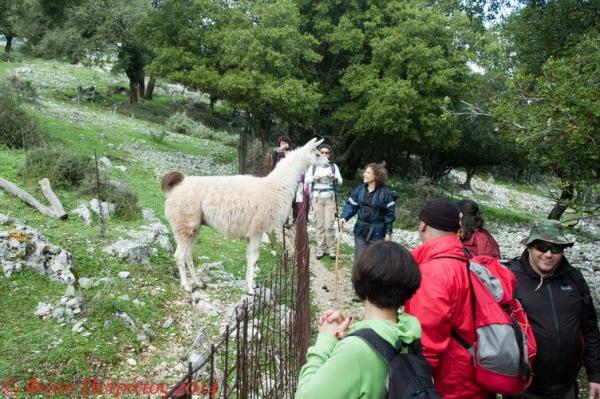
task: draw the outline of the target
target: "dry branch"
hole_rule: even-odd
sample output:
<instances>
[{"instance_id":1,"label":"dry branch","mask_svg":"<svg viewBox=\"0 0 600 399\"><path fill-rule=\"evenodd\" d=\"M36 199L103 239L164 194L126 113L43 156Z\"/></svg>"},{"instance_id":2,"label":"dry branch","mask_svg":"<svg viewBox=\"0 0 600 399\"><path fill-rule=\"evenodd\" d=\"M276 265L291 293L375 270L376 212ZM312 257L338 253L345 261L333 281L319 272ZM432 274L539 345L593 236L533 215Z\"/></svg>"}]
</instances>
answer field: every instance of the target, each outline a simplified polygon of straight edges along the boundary
<instances>
[{"instance_id":1,"label":"dry branch","mask_svg":"<svg viewBox=\"0 0 600 399\"><path fill-rule=\"evenodd\" d=\"M43 214L54 218L65 219L69 216L65 211L60 201L51 188L49 180L46 178L40 180L39 183L43 193L50 203L50 207L46 206L41 203L31 195L10 181L0 178L0 188L14 195Z\"/></svg>"}]
</instances>

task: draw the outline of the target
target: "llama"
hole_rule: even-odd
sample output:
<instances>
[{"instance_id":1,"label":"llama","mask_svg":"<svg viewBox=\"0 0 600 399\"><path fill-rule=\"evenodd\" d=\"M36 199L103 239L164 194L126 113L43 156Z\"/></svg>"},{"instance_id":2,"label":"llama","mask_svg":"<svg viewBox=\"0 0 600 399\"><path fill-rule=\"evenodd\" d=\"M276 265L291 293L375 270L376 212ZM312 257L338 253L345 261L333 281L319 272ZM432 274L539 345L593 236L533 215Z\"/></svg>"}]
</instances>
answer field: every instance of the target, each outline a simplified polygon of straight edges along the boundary
<instances>
[{"instance_id":1,"label":"llama","mask_svg":"<svg viewBox=\"0 0 600 399\"><path fill-rule=\"evenodd\" d=\"M198 276L194 267L192 256L196 238L201 225L209 226L220 232L227 238L244 238L248 241L246 258L247 262L246 281L248 293L253 294L255 267L259 257L259 247L263 233L271 231L284 223L288 216L298 185L300 175L311 165L325 166L328 161L320 153L316 147L324 140L317 141L316 137L302 147L288 153L271 173L265 177L258 177L245 175L225 176L186 176L180 172L169 172L164 176L161 186L166 195L165 214L171 225L177 245L174 257L180 276L182 288L190 293L193 288L187 278L186 267L190 274L193 285L203 289L207 286Z\"/></svg>"}]
</instances>

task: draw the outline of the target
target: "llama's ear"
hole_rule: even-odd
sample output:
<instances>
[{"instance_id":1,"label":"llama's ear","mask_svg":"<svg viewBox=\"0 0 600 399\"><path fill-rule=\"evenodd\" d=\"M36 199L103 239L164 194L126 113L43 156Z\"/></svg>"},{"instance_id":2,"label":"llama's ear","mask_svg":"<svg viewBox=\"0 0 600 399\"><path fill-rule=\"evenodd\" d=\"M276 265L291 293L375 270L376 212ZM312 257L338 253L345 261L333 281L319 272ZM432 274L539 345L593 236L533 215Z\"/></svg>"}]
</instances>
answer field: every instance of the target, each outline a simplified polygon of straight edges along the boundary
<instances>
[{"instance_id":1,"label":"llama's ear","mask_svg":"<svg viewBox=\"0 0 600 399\"><path fill-rule=\"evenodd\" d=\"M314 143L314 146L317 147L322 143L323 143L324 139L322 139ZM313 140L317 140L315 139L317 138L313 139Z\"/></svg>"}]
</instances>

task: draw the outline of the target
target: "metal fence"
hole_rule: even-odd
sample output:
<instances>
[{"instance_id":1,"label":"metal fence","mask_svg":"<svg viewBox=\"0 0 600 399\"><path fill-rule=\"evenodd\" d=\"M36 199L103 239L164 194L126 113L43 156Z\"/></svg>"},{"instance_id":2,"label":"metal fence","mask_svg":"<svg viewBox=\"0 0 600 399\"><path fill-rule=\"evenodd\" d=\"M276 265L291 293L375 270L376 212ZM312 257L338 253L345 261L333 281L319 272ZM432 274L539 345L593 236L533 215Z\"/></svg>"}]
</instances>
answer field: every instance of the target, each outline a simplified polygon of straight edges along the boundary
<instances>
[{"instance_id":1,"label":"metal fence","mask_svg":"<svg viewBox=\"0 0 600 399\"><path fill-rule=\"evenodd\" d=\"M222 398L293 398L298 376L304 361L311 334L310 323L308 256L308 235L306 229L306 213L302 211L295 222L294 254L288 254L284 232L284 250L273 273L257 288L254 296L244 300L236 309L235 318L222 335L194 365L190 364L188 372L164 398L186 398L199 397Z\"/></svg>"}]
</instances>

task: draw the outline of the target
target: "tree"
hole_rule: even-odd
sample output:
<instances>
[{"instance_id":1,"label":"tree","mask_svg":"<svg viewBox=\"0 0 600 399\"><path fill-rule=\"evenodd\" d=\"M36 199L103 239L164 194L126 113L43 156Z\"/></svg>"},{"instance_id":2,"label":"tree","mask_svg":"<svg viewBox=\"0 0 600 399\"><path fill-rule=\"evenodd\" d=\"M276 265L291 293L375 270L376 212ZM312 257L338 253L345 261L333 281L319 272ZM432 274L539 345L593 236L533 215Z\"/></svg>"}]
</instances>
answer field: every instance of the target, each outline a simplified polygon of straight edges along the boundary
<instances>
[{"instance_id":1,"label":"tree","mask_svg":"<svg viewBox=\"0 0 600 399\"><path fill-rule=\"evenodd\" d=\"M396 136L404 145L399 149L405 149L421 157L426 174L431 177L439 176L439 165L433 162L435 153L458 146L461 133L455 117L443 109L455 109L466 88L470 72L467 67L466 39L461 35L468 21L459 16L451 17L414 2L391 1L377 11L372 11L373 22L386 21L370 33L371 38L365 38L370 49L363 62L352 65L344 71L341 79L342 87L349 91L351 100L340 107L335 116L352 127L352 134L356 137L363 135L381 135Z\"/></svg>"},{"instance_id":2,"label":"tree","mask_svg":"<svg viewBox=\"0 0 600 399\"><path fill-rule=\"evenodd\" d=\"M0 0L0 33L4 34L6 40L5 49L5 53L10 53L12 48L12 40L17 34L19 20L24 14L24 6L22 1L18 0Z\"/></svg>"},{"instance_id":3,"label":"tree","mask_svg":"<svg viewBox=\"0 0 600 399\"><path fill-rule=\"evenodd\" d=\"M561 195L548 218L559 219L579 189L600 176L600 109L597 104L600 97L598 86L598 76L600 76L600 37L597 32L592 31L582 37L578 43L564 52L564 56L559 58L550 58L542 65L540 76L533 76L525 72L518 73L513 80L506 97L495 109L496 115L510 131L515 142L527 151L531 160L546 170L551 171L561 180Z\"/></svg>"}]
</instances>

